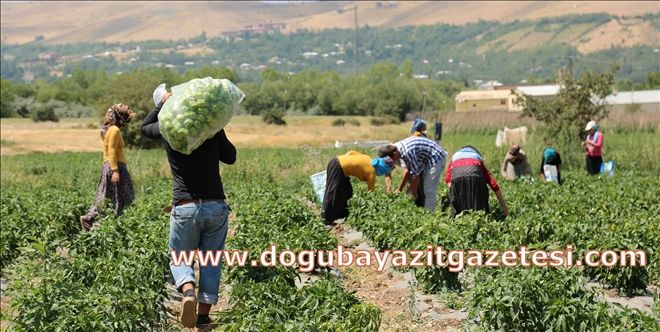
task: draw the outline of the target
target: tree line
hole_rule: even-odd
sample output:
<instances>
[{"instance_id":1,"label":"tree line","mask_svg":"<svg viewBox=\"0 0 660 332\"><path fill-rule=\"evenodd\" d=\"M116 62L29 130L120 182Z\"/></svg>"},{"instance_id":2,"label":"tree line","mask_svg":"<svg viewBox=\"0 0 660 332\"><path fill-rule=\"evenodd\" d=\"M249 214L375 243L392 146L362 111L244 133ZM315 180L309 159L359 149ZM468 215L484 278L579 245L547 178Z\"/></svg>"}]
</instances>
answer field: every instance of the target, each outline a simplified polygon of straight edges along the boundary
<instances>
[{"instance_id":1,"label":"tree line","mask_svg":"<svg viewBox=\"0 0 660 332\"><path fill-rule=\"evenodd\" d=\"M74 70L73 75L51 82L39 80L31 84L14 83L2 78L2 117L20 116L27 117L43 111L55 102L67 104L67 109L83 106L91 109L94 115L100 117L111 104L122 102L130 105L136 113L136 120L129 127L125 136L127 143L136 146L148 147L154 143L142 138L138 129L140 120L153 109L152 92L157 85L164 82L170 87L198 77L226 78L236 83L247 95L240 107L243 113L254 115L261 115L266 122L284 124L283 118L286 113L318 115L366 115L377 116L397 121L404 120L407 113L418 112L424 108L428 111L448 111L453 109L453 97L466 86L461 82L414 78L411 61L405 61L400 65L389 63L378 63L359 75L341 76L335 72L327 71L323 72L311 69L295 74L284 73L269 69L261 72L260 80L255 82L240 82L236 71L222 67L206 67L190 70L180 74L174 70L163 68L139 69L118 75L108 75L104 70ZM50 116L40 116L38 120L52 120ZM60 114L60 116L80 116L80 114Z\"/></svg>"}]
</instances>

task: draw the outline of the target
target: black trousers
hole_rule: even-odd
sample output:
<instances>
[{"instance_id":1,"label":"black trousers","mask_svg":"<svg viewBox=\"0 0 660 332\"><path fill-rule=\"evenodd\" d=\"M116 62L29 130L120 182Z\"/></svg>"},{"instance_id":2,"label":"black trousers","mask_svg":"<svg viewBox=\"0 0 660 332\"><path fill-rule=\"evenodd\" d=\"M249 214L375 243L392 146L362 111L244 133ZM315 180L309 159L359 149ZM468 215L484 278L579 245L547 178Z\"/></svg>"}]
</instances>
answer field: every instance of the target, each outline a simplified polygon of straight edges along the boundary
<instances>
[{"instance_id":1,"label":"black trousers","mask_svg":"<svg viewBox=\"0 0 660 332\"><path fill-rule=\"evenodd\" d=\"M590 156L586 156L586 168L588 173L593 175L601 173L600 172L601 165L603 161L601 156L595 156L597 157Z\"/></svg>"},{"instance_id":2,"label":"black trousers","mask_svg":"<svg viewBox=\"0 0 660 332\"><path fill-rule=\"evenodd\" d=\"M326 172L326 186L323 203L323 217L325 224L329 224L338 219L345 218L349 215L348 206L348 201L353 195L353 189L349 177L345 176L340 164L337 158L333 158L328 164Z\"/></svg>"}]
</instances>

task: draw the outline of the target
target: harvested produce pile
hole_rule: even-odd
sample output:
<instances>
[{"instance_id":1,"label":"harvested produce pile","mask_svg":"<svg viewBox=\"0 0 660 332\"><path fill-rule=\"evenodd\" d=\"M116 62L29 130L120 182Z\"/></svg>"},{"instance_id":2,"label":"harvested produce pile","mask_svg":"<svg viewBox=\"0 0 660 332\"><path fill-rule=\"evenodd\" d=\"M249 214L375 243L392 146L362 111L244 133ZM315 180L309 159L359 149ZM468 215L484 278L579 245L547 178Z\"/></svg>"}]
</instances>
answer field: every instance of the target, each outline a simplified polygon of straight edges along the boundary
<instances>
[{"instance_id":1,"label":"harvested produce pile","mask_svg":"<svg viewBox=\"0 0 660 332\"><path fill-rule=\"evenodd\" d=\"M189 154L203 143L207 139L212 137L229 123L239 104L246 95L228 79L214 79L207 77L203 79L194 79L188 82L172 87L172 95L163 106L158 116L160 132L173 149L184 154Z\"/></svg>"}]
</instances>

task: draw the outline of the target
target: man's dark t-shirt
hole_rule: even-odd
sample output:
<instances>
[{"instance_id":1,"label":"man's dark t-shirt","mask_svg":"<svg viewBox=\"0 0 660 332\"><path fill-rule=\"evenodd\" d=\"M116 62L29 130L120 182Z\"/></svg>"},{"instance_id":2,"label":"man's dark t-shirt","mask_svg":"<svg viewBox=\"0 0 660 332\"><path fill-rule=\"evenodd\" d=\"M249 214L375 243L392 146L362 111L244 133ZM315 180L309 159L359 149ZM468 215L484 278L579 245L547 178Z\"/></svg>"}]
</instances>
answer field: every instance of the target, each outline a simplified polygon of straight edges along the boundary
<instances>
[{"instance_id":1,"label":"man's dark t-shirt","mask_svg":"<svg viewBox=\"0 0 660 332\"><path fill-rule=\"evenodd\" d=\"M189 155L183 154L174 150L162 136L159 129L158 114L162 105L158 105L144 120L141 127L141 131L144 136L154 139L162 139L167 155L172 174L173 194L173 205L176 205L179 201L187 199L226 199L219 171L219 161L228 164L234 164L236 160L236 149L226 136L224 129L206 141Z\"/></svg>"}]
</instances>

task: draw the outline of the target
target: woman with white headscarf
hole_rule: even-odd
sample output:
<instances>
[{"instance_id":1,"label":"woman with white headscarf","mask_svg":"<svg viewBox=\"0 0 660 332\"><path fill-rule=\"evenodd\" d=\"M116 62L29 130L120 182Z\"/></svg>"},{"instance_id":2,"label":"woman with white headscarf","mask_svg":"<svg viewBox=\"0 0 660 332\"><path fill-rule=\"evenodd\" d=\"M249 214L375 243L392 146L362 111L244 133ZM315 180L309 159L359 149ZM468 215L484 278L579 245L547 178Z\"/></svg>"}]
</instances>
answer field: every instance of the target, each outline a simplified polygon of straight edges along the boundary
<instances>
[{"instance_id":1,"label":"woman with white headscarf","mask_svg":"<svg viewBox=\"0 0 660 332\"><path fill-rule=\"evenodd\" d=\"M600 132L596 122L592 120L588 122L587 126L585 128L587 135L586 139L581 144L585 150L586 156L586 168L588 173L593 175L600 173L600 169L603 162L602 155L602 147L604 138L602 132Z\"/></svg>"}]
</instances>

